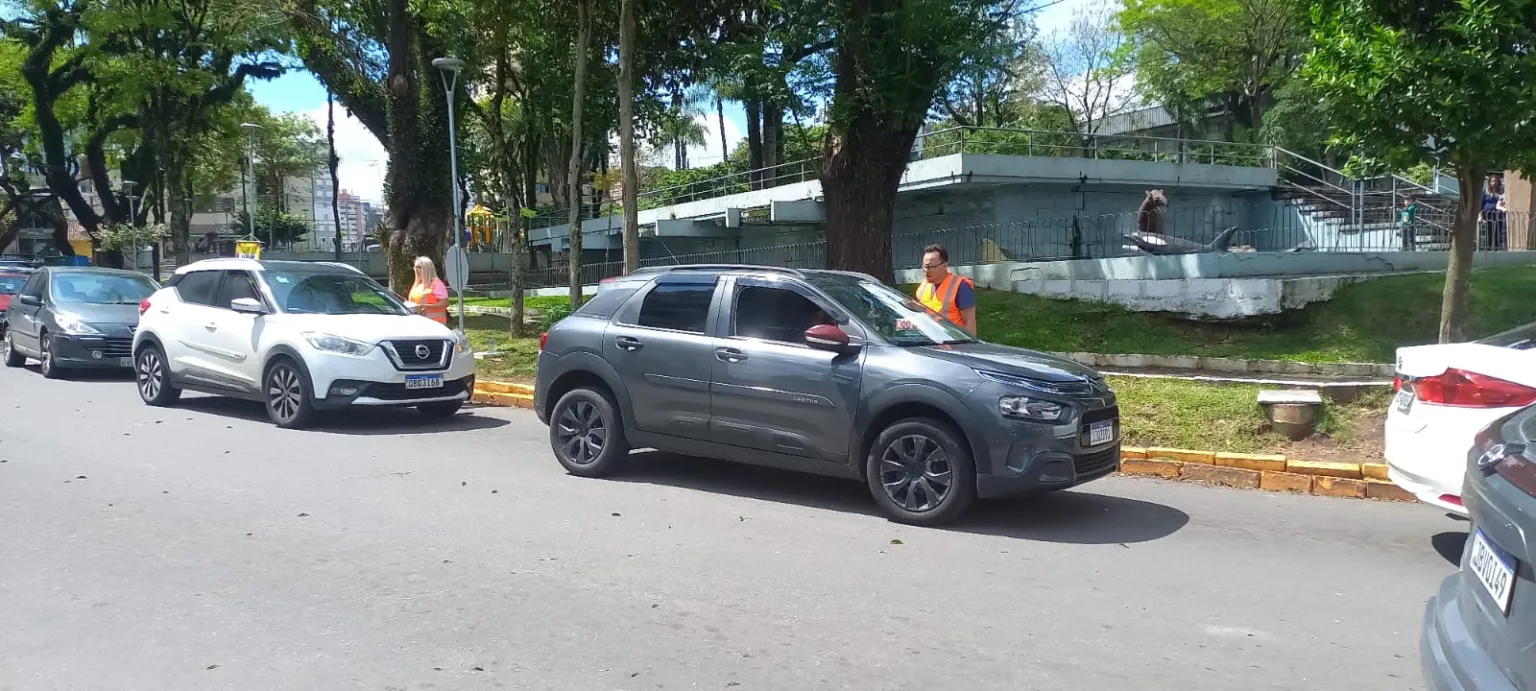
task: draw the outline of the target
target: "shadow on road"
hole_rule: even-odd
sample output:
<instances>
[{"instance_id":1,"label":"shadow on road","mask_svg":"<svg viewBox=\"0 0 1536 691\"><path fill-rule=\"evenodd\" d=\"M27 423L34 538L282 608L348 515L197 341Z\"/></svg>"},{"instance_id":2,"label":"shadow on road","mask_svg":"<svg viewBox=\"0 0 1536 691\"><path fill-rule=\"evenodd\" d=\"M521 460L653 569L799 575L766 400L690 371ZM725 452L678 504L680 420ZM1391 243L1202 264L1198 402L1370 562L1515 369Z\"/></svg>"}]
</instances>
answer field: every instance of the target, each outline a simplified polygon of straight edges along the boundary
<instances>
[{"instance_id":1,"label":"shadow on road","mask_svg":"<svg viewBox=\"0 0 1536 691\"><path fill-rule=\"evenodd\" d=\"M1091 484L1082 489L1059 492L1047 496L979 501L969 512L942 529L1036 541L1081 544L1119 544L1152 541L1171 535L1188 523L1189 515L1177 509L1149 502L1094 493ZM881 515L865 484L847 480L652 451L632 453L625 468L610 478L614 481L666 485L755 499L874 516Z\"/></svg>"},{"instance_id":2,"label":"shadow on road","mask_svg":"<svg viewBox=\"0 0 1536 691\"><path fill-rule=\"evenodd\" d=\"M1431 544L1437 553L1451 564L1459 567L1468 536L1467 532L1451 532L1447 531L1431 536Z\"/></svg>"},{"instance_id":3,"label":"shadow on road","mask_svg":"<svg viewBox=\"0 0 1536 691\"><path fill-rule=\"evenodd\" d=\"M128 368L84 368L64 371L62 378L66 381L88 383L131 384L135 381L134 372ZM26 369L40 377L42 376L38 364L34 361L27 365Z\"/></svg>"},{"instance_id":4,"label":"shadow on road","mask_svg":"<svg viewBox=\"0 0 1536 691\"><path fill-rule=\"evenodd\" d=\"M313 427L305 432L366 436L452 433L497 428L509 424L507 420L477 415L467 409L445 420L426 420L415 409L378 409L331 411L321 413ZM207 396L189 396L182 399L175 408L266 424L271 424L262 403L231 398Z\"/></svg>"}]
</instances>

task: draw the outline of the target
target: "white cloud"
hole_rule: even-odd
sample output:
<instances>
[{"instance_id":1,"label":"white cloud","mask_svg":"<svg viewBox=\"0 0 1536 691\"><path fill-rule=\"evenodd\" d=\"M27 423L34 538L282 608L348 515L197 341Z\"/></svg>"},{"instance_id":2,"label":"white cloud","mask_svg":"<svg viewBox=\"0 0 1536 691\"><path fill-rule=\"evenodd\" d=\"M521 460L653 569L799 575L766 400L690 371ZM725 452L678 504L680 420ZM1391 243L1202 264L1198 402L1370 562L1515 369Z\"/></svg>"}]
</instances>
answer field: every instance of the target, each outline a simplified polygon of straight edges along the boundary
<instances>
[{"instance_id":1,"label":"white cloud","mask_svg":"<svg viewBox=\"0 0 1536 691\"><path fill-rule=\"evenodd\" d=\"M336 108L335 145L339 162L337 175L341 190L348 191L365 200L380 202L383 198L383 182L388 159L387 152L375 137L361 123L338 104ZM327 108L323 107L300 112L317 124L323 135L327 124Z\"/></svg>"}]
</instances>

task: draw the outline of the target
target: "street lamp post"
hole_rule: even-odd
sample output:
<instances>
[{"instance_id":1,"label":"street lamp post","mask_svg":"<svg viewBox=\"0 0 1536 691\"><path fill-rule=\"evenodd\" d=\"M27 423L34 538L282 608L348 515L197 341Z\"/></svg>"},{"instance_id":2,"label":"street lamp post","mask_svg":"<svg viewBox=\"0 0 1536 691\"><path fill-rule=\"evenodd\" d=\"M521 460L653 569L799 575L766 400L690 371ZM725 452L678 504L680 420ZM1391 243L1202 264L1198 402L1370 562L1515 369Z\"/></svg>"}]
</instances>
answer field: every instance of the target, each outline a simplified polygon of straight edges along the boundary
<instances>
[{"instance_id":1,"label":"street lamp post","mask_svg":"<svg viewBox=\"0 0 1536 691\"><path fill-rule=\"evenodd\" d=\"M136 198L132 190L137 186L137 182L132 180L122 180L121 186L129 202L130 210L129 226L133 227L137 225L137 211L135 202ZM141 247L139 243L135 240L132 252L133 269L138 270L137 260Z\"/></svg>"},{"instance_id":2,"label":"street lamp post","mask_svg":"<svg viewBox=\"0 0 1536 691\"><path fill-rule=\"evenodd\" d=\"M247 184L255 184L254 171L254 140L257 132L263 129L260 125L252 123L241 123L241 129L247 134L246 149L246 166L242 171L242 205L245 211L248 234L247 239L256 240L254 221L254 217L250 209ZM248 172L250 183L245 180Z\"/></svg>"},{"instance_id":3,"label":"street lamp post","mask_svg":"<svg viewBox=\"0 0 1536 691\"><path fill-rule=\"evenodd\" d=\"M441 71L446 94L450 132L451 187L453 195L453 231L452 256L458 258L463 234L460 215L461 205L457 171L456 150L456 132L454 104L454 91L458 75L466 64L461 60L452 56L433 59L432 65ZM458 330L464 332L464 317L463 290L454 286L458 305ZM464 265L463 269L467 275L468 267Z\"/></svg>"}]
</instances>

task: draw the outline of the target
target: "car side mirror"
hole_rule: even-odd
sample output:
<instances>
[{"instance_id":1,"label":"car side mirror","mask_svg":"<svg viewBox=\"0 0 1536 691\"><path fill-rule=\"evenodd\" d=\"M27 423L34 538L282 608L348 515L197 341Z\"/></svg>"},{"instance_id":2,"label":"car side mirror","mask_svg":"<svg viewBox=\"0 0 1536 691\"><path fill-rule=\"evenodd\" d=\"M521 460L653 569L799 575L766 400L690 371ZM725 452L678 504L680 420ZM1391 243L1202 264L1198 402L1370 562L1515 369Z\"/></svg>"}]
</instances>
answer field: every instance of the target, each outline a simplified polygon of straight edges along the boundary
<instances>
[{"instance_id":1,"label":"car side mirror","mask_svg":"<svg viewBox=\"0 0 1536 691\"><path fill-rule=\"evenodd\" d=\"M27 294L18 296L19 303L25 306L38 307L42 306L42 301L39 296Z\"/></svg>"},{"instance_id":2,"label":"car side mirror","mask_svg":"<svg viewBox=\"0 0 1536 691\"><path fill-rule=\"evenodd\" d=\"M260 315L265 314L267 310L262 303L254 299L248 298L240 298L232 301L230 305L231 309L238 313L247 314Z\"/></svg>"},{"instance_id":3,"label":"car side mirror","mask_svg":"<svg viewBox=\"0 0 1536 691\"><path fill-rule=\"evenodd\" d=\"M807 329L804 333L805 343L812 348L835 352L844 352L849 349L850 341L849 335L837 326L826 324L818 324Z\"/></svg>"}]
</instances>

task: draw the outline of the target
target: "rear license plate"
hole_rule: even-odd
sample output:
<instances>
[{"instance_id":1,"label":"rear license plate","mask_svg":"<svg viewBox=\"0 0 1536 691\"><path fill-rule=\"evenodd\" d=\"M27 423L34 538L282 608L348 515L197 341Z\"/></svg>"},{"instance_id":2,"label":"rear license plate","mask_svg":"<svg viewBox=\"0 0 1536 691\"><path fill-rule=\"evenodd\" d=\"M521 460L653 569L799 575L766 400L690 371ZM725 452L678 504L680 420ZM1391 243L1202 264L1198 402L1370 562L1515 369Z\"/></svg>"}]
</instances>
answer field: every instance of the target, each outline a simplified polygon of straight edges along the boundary
<instances>
[{"instance_id":1,"label":"rear license plate","mask_svg":"<svg viewBox=\"0 0 1536 691\"><path fill-rule=\"evenodd\" d=\"M1468 568L1474 575L1498 606L1502 614L1508 616L1517 564L1513 557L1495 545L1479 529L1474 532L1468 560Z\"/></svg>"},{"instance_id":2,"label":"rear license plate","mask_svg":"<svg viewBox=\"0 0 1536 691\"><path fill-rule=\"evenodd\" d=\"M1416 396L1412 389L1405 387L1396 394L1393 405L1398 412L1403 413L1409 413Z\"/></svg>"},{"instance_id":3,"label":"rear license plate","mask_svg":"<svg viewBox=\"0 0 1536 691\"><path fill-rule=\"evenodd\" d=\"M430 375L408 375L405 380L405 389L410 390L437 389L443 387L443 382L442 375L438 374Z\"/></svg>"},{"instance_id":4,"label":"rear license plate","mask_svg":"<svg viewBox=\"0 0 1536 691\"><path fill-rule=\"evenodd\" d=\"M1108 420L1091 423L1089 426L1089 446L1096 446L1112 442L1114 438L1114 420Z\"/></svg>"},{"instance_id":5,"label":"rear license plate","mask_svg":"<svg viewBox=\"0 0 1536 691\"><path fill-rule=\"evenodd\" d=\"M132 367L132 358L123 357L125 358L118 358L118 366L123 367Z\"/></svg>"}]
</instances>

